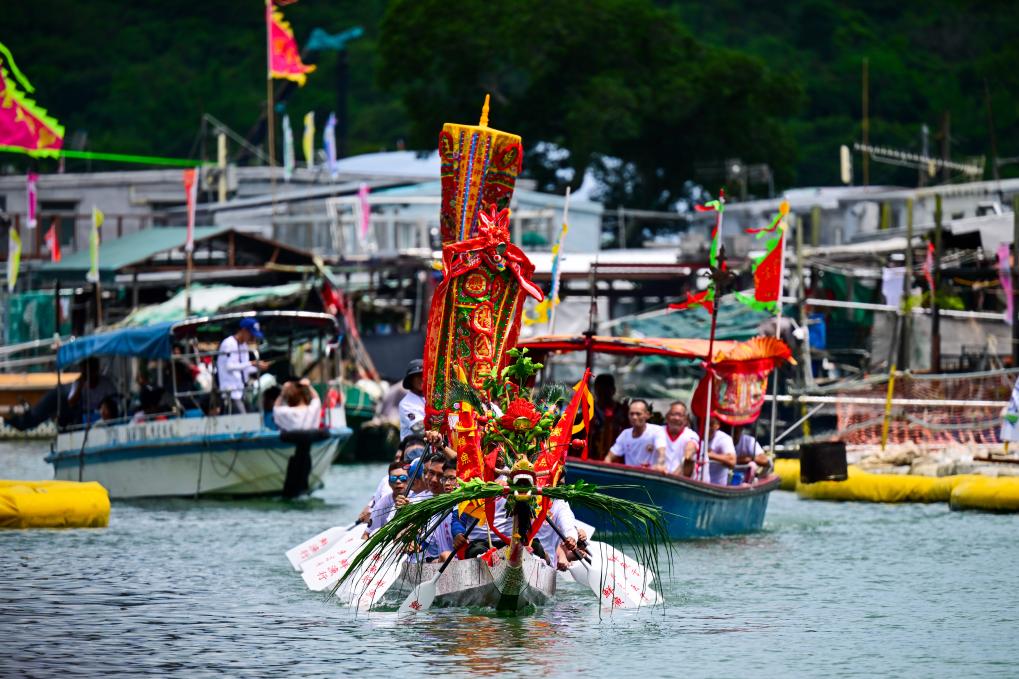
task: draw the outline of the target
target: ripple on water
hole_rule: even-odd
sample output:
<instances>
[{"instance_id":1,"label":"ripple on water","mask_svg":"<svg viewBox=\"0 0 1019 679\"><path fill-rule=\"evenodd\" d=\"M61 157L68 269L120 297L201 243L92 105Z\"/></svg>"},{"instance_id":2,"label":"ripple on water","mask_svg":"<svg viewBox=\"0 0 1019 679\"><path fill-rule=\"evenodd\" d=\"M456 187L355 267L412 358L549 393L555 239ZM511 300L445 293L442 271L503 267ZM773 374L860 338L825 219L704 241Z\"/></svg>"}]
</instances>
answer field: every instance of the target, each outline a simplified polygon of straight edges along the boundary
<instances>
[{"instance_id":1,"label":"ripple on water","mask_svg":"<svg viewBox=\"0 0 1019 679\"><path fill-rule=\"evenodd\" d=\"M551 677L743 676L920 676L927 675L1006 676L1013 674L1014 636L1019 616L1000 580L1001 571L1019 560L1014 517L951 512L943 505L889 506L808 502L788 493L773 493L764 531L752 536L676 544L662 584L669 605L663 609L601 617L588 592L566 586L555 604L522 618L503 618L477 611L437 610L408 623L389 612L354 616L327 596L308 592L282 556L286 549L330 525L345 524L361 508L384 471L382 464L335 467L314 498L297 502L160 500L114 503L108 529L0 532L0 674L47 676L152 675L173 677L403 675L491 676L506 673ZM0 478L45 478L44 447L0 446Z\"/></svg>"}]
</instances>

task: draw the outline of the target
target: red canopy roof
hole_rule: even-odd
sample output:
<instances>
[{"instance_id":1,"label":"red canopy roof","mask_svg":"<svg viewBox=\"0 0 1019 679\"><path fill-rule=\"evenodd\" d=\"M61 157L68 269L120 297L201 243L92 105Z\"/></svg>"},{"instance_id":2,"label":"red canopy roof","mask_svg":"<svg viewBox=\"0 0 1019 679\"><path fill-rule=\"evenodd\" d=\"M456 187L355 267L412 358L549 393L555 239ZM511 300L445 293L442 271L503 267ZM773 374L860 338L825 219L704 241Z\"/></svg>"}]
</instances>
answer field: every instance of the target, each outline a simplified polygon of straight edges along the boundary
<instances>
[{"instance_id":1,"label":"red canopy roof","mask_svg":"<svg viewBox=\"0 0 1019 679\"><path fill-rule=\"evenodd\" d=\"M706 359L710 342L706 339L658 338L636 338L605 336L595 336L550 335L531 338L517 342L517 346L536 353L561 352L559 353L586 351L590 349L593 353L629 355L656 355L695 359ZM737 342L716 340L714 344L716 355L720 352L728 352L737 346Z\"/></svg>"}]
</instances>

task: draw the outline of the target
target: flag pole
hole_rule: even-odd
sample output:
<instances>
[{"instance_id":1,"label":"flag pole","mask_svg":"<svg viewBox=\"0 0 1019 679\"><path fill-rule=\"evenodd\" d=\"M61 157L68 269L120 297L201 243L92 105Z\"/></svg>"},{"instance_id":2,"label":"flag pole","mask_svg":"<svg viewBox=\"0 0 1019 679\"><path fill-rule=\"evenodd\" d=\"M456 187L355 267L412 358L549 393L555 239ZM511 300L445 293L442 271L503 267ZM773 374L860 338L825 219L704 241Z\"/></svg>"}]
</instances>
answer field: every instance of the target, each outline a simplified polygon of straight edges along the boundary
<instances>
[{"instance_id":1,"label":"flag pole","mask_svg":"<svg viewBox=\"0 0 1019 679\"><path fill-rule=\"evenodd\" d=\"M266 109L267 123L267 134L272 207L270 218L270 226L274 231L274 225L276 209L276 188L274 166L275 168L275 138L274 129L275 125L274 114L274 92L272 72L272 44L271 40L272 32L272 0L266 0L266 45L267 69L266 73L267 93Z\"/></svg>"},{"instance_id":2,"label":"flag pole","mask_svg":"<svg viewBox=\"0 0 1019 679\"><path fill-rule=\"evenodd\" d=\"M722 297L725 293L724 285L720 286L720 281L724 280L722 276L716 276L725 270L725 252L721 229L723 224L725 197L724 189L719 194L716 221L716 237L719 244L719 249L717 259L717 266L711 269L712 280L711 285L715 286L715 292L712 309L707 360L705 366L708 382L706 391L707 395L705 406L705 420L702 427L703 433L695 476L698 480L707 480L708 474L708 455L710 447L710 442L709 438L712 406L714 374L713 367L713 353L717 324L717 316Z\"/></svg>"},{"instance_id":3,"label":"flag pole","mask_svg":"<svg viewBox=\"0 0 1019 679\"><path fill-rule=\"evenodd\" d=\"M785 215L780 221L781 229L781 251L778 283L779 287L776 303L776 318L775 337L780 339L781 324L783 308L782 303L782 297L784 289L784 285L787 224ZM773 372L772 402L770 424L770 442L769 451L771 455L775 456L775 440L777 417L778 373L777 366Z\"/></svg>"}]
</instances>

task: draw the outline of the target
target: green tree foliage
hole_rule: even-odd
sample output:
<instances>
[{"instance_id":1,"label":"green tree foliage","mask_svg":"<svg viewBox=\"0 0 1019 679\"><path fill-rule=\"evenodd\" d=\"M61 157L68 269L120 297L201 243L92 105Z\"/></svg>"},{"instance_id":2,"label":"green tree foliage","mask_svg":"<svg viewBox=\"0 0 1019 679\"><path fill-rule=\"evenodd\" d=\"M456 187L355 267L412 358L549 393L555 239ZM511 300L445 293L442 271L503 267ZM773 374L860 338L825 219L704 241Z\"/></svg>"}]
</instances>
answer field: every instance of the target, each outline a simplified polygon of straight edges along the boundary
<instances>
[{"instance_id":1,"label":"green tree foliage","mask_svg":"<svg viewBox=\"0 0 1019 679\"><path fill-rule=\"evenodd\" d=\"M715 45L734 46L763 59L776 71L805 84L806 105L797 115L788 115L788 127L796 141L797 157L793 179L796 184L819 185L838 184L838 147L861 139L862 59L869 58L870 143L920 152L922 123L930 128L930 153L941 156L940 132L945 112L950 112L951 156L957 160L969 156L990 155L991 149L986 92L989 96L999 156L1019 156L1014 140L1019 134L1019 113L1015 93L1019 91L1019 70L1015 67L1019 50L1014 33L1019 4L1003 1L929 0L925 2L802 0L786 3L754 3L743 0L719 0L709 3L674 0L671 7L705 40ZM918 171L871 163L871 183L916 184ZM1018 165L1002 171L1015 177ZM857 154L856 182L862 181ZM989 164L984 177L992 177Z\"/></svg>"},{"instance_id":2,"label":"green tree foliage","mask_svg":"<svg viewBox=\"0 0 1019 679\"><path fill-rule=\"evenodd\" d=\"M194 3L99 0L36 0L8 5L0 23L0 40L12 50L18 64L37 88L35 98L67 127L68 142L76 132L87 132L87 148L101 151L196 157L200 150L195 143L203 112L212 114L243 135L249 132L262 114L266 97L266 60L264 10L261 1L210 0ZM305 1L283 8L301 46L316 26L335 34L356 24L365 27L365 36L349 44L350 83L349 104L351 152L357 153L393 147L405 133L406 119L401 102L374 86L379 22L385 4L383 0ZM328 113L336 107L337 54L323 51L308 59L319 63L306 86L296 90L286 103L299 140L300 119L308 109L317 111L319 131ZM69 168L84 168L84 161L68 161Z\"/></svg>"},{"instance_id":3,"label":"green tree foliage","mask_svg":"<svg viewBox=\"0 0 1019 679\"><path fill-rule=\"evenodd\" d=\"M529 151L524 171L546 189L561 190L567 178L576 184L587 166L608 181L608 204L654 207L670 204L692 179L713 191L722 178L701 173L701 167L739 156L745 163L769 163L780 186L838 183L838 146L860 139L861 60L870 59L871 143L919 151L921 123L931 127L930 150L940 156L943 113L951 112L951 156L990 155L989 99L999 156L1019 156L1018 44L1013 35L1019 4L1005 1L929 0L920 4L875 1L797 0L779 4L728 0L606 0L497 3L472 0L450 4L431 0L302 0L283 9L302 45L316 26L333 33L361 24L366 36L350 44L350 153L392 149L405 139L409 148L432 150L443 121L475 121L485 92L493 95L492 125L521 134ZM210 113L244 134L256 124L265 102L265 36L261 1L211 0L192 4L101 0L33 0L4 7L0 35L37 89L35 98L67 127L68 138L86 131L91 150L197 157L196 137L202 113ZM326 114L336 107L337 55L314 54L320 69L286 101L299 137L302 114L315 109L321 129ZM917 171L871 163L871 183L914 184ZM1002 169L1005 176L1019 175L1019 164ZM85 169L84 161L68 161L68 169ZM20 170L27 160L4 156Z\"/></svg>"},{"instance_id":4,"label":"green tree foliage","mask_svg":"<svg viewBox=\"0 0 1019 679\"><path fill-rule=\"evenodd\" d=\"M382 25L382 84L399 92L412 116L411 140L415 146L432 147L443 121L473 122L486 92L493 96L491 125L522 134L530 154L527 170L545 189L560 190L563 183L557 170L571 167L575 184L592 162L611 185L609 203L662 207L680 198L697 162L739 157L749 162L769 162L786 172L793 167L792 143L782 119L800 103L800 86L794 79L777 77L760 59L723 48L707 46L685 30L674 14L643 0L594 0L580 5L564 0L518 3L509 11L499 3L462 3L453 10L440 0L409 0L390 3ZM624 162L597 162L606 157Z\"/></svg>"}]
</instances>

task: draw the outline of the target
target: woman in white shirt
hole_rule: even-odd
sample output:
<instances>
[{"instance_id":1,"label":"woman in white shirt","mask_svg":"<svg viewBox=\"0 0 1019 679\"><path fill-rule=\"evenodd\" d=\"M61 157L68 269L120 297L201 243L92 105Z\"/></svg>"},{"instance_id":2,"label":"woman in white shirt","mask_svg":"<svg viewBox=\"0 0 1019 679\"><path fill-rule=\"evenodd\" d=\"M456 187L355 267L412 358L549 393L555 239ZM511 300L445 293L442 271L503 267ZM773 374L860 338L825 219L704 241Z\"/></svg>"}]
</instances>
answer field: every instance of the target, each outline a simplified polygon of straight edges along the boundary
<instances>
[{"instance_id":1,"label":"woman in white shirt","mask_svg":"<svg viewBox=\"0 0 1019 679\"><path fill-rule=\"evenodd\" d=\"M300 382L289 382L285 383L273 406L273 419L280 430L287 431L315 429L319 428L321 408L321 402L308 380L303 378Z\"/></svg>"}]
</instances>

